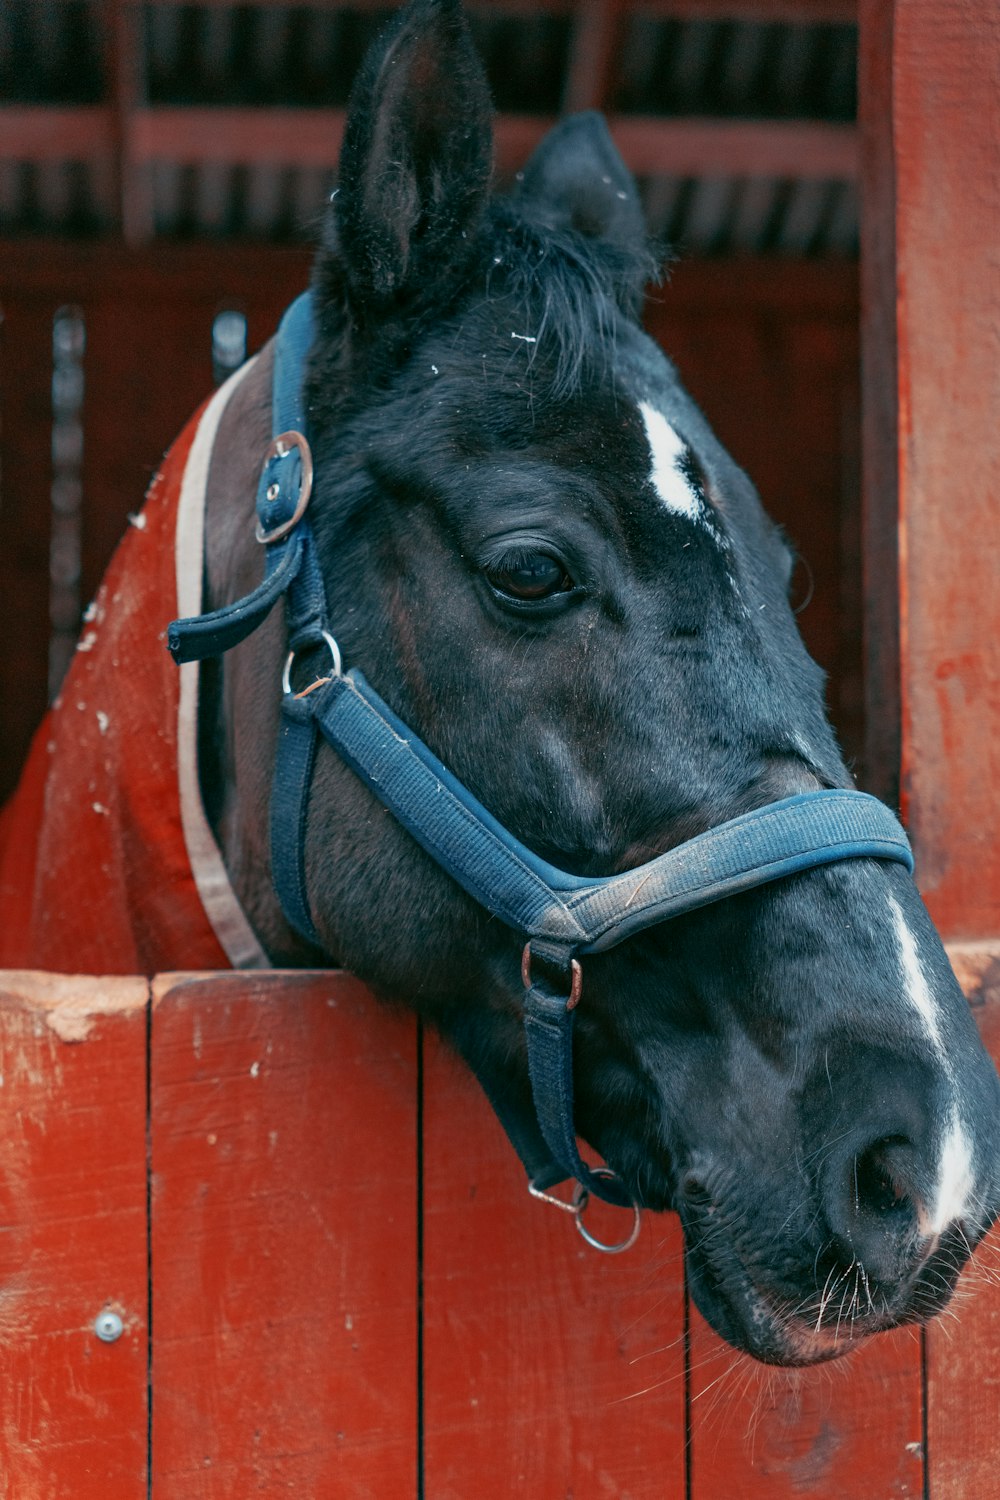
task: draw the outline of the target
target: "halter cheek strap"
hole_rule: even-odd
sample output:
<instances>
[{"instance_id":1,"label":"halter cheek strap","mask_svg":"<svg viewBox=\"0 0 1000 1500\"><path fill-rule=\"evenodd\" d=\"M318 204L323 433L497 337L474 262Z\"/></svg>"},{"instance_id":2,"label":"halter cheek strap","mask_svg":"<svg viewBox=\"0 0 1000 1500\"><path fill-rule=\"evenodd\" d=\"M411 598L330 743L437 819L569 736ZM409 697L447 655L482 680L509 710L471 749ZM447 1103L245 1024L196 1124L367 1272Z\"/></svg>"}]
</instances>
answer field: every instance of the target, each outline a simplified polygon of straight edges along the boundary
<instances>
[{"instance_id":1,"label":"halter cheek strap","mask_svg":"<svg viewBox=\"0 0 1000 1500\"><path fill-rule=\"evenodd\" d=\"M912 872L912 856L905 833L890 811L874 798L853 790L818 790L772 803L709 830L633 870L600 879L575 876L541 860L497 821L378 696L357 669L343 673L338 647L328 630L324 589L307 512L312 468L301 405L302 369L312 338L308 294L290 307L278 333L273 398L274 438L265 458L257 499L258 537L266 545L265 581L248 597L203 616L170 625L167 643L178 662L219 654L249 635L283 596L289 643L271 801L271 842L274 883L288 922L307 940L322 948L309 908L304 867L304 837L311 780L320 734L432 857L471 897L525 939L523 1016L533 1111L512 1108L501 1080L480 1074L480 1080L528 1172L530 1191L548 1199L548 1189L569 1177L577 1183L572 1203L550 1200L575 1212L581 1232L594 1244L580 1217L588 1193L623 1206L632 1202L623 1184L608 1168L586 1166L577 1149L573 1105L573 1022L582 987L580 956L612 947L640 930L771 881L845 859L872 858L897 862ZM290 691L293 655L317 646L330 652L322 674L301 694Z\"/></svg>"}]
</instances>

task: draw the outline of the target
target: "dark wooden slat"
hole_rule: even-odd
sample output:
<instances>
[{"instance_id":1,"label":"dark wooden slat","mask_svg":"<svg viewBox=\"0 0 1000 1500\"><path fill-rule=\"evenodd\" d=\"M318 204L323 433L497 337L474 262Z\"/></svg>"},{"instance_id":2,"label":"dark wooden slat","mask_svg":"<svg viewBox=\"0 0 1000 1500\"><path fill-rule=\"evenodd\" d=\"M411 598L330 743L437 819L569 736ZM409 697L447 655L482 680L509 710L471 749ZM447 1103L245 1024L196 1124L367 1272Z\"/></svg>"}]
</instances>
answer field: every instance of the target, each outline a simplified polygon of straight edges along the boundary
<instances>
[{"instance_id":1,"label":"dark wooden slat","mask_svg":"<svg viewBox=\"0 0 1000 1500\"><path fill-rule=\"evenodd\" d=\"M41 162L86 160L113 152L115 137L113 112L105 106L83 106L69 107L7 104L0 106L0 159Z\"/></svg>"},{"instance_id":2,"label":"dark wooden slat","mask_svg":"<svg viewBox=\"0 0 1000 1500\"><path fill-rule=\"evenodd\" d=\"M892 152L892 46L895 7L880 0L862 0L859 66L861 193L862 508L866 735L863 770L865 787L897 806L899 799L900 725L898 558L898 433L896 331L895 180Z\"/></svg>"},{"instance_id":3,"label":"dark wooden slat","mask_svg":"<svg viewBox=\"0 0 1000 1500\"><path fill-rule=\"evenodd\" d=\"M572 43L562 101L562 109L566 114L592 108L603 108L610 92L614 65L620 38L621 23L627 8L621 0L587 0L578 7L574 22Z\"/></svg>"},{"instance_id":4,"label":"dark wooden slat","mask_svg":"<svg viewBox=\"0 0 1000 1500\"><path fill-rule=\"evenodd\" d=\"M259 1493L379 1499L415 1495L417 1482L416 1065L414 1022L382 1012L359 983L342 974L163 976L155 982L152 1040L153 1500L224 1500Z\"/></svg>"},{"instance_id":5,"label":"dark wooden slat","mask_svg":"<svg viewBox=\"0 0 1000 1500\"><path fill-rule=\"evenodd\" d=\"M0 1492L11 1497L73 1496L73 1500L146 1500L147 1257L145 1139L146 1109L146 980L0 973L0 1111L3 1145L0 1167L0 1284L3 1301L0 1338ZM94 1320L105 1310L118 1314L125 1328L117 1341L103 1344L94 1331Z\"/></svg>"},{"instance_id":6,"label":"dark wooden slat","mask_svg":"<svg viewBox=\"0 0 1000 1500\"><path fill-rule=\"evenodd\" d=\"M630 0L621 7L627 13L660 15L666 18L779 21L794 24L850 23L857 18L857 0ZM550 14L574 14L584 9L589 0L546 0L541 7L529 0L466 0L466 8L472 12L537 15L540 11ZM356 10L372 9L381 11L387 9L386 0L355 0L350 8ZM310 0L310 8L321 11L345 9L342 0ZM275 6L299 6L302 0L244 0L249 5ZM205 8L232 6L232 0L199 0L199 5ZM152 5L173 6L188 3L188 0L147 0ZM143 0L129 0L138 5Z\"/></svg>"},{"instance_id":7,"label":"dark wooden slat","mask_svg":"<svg viewBox=\"0 0 1000 1500\"><path fill-rule=\"evenodd\" d=\"M753 175L852 179L858 169L856 136L853 126L803 121L713 120L617 116L608 123L629 169L640 175ZM133 145L138 158L177 160L187 162L224 161L331 166L336 162L343 130L343 112L322 110L158 108L135 113ZM553 123L551 119L501 113L495 121L496 154L500 169L510 171L521 165Z\"/></svg>"},{"instance_id":8,"label":"dark wooden slat","mask_svg":"<svg viewBox=\"0 0 1000 1500\"><path fill-rule=\"evenodd\" d=\"M678 119L621 115L608 122L629 169L641 176L755 176L851 180L857 175L857 137L852 125L809 121ZM133 110L128 121L129 152L136 163L161 160L191 164L217 162L333 168L338 158L344 123L344 111L307 109L160 107ZM0 139L5 157L22 160L78 159L109 147L110 115L90 110L52 112L59 117L48 123L46 109L0 108ZM500 114L495 121L496 154L500 168L508 173L520 166L554 122L543 117Z\"/></svg>"},{"instance_id":9,"label":"dark wooden slat","mask_svg":"<svg viewBox=\"0 0 1000 1500\"><path fill-rule=\"evenodd\" d=\"M48 687L50 502L52 406L51 402L53 314L62 299L44 293L22 299L3 296L3 321L0 325L0 595L4 623L0 635L0 802L11 789L34 730L46 707Z\"/></svg>"}]
</instances>

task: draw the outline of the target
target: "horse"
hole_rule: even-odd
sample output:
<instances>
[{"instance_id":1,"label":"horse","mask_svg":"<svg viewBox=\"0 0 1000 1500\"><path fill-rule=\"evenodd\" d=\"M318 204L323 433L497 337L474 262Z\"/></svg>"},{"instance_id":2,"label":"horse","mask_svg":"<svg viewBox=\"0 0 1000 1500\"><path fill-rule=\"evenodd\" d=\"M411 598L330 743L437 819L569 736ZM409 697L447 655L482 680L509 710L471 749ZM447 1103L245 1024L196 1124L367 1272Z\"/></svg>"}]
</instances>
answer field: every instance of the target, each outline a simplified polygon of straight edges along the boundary
<instances>
[{"instance_id":1,"label":"horse","mask_svg":"<svg viewBox=\"0 0 1000 1500\"><path fill-rule=\"evenodd\" d=\"M1000 1084L913 881L890 813L865 810L881 831L783 864L664 913L642 904L674 857L712 862L721 838L859 799L824 712L822 673L805 652L788 600L791 549L639 320L645 286L656 271L635 185L597 114L573 116L550 131L506 196L492 191L489 91L457 0L411 0L368 54L351 95L338 177L315 262L298 400L309 439L275 433L271 411L283 344L269 345L214 397L173 449L96 597L73 668L0 827L0 963L104 971L227 965L341 965L436 1028L477 1074L505 1123L541 1116L536 1069L561 1093L560 1118L541 1127L570 1156L578 1134L606 1165L569 1161L568 1176L617 1202L681 1216L689 1287L704 1316L728 1342L765 1362L802 1366L831 1358L881 1330L935 1315L999 1209ZM272 771L311 703L337 692L375 717L385 757L398 757L515 877L556 892L564 912L616 893L618 935L563 964L550 943L524 946L515 920L380 794L379 777L322 736L303 750L299 790L272 813ZM276 590L273 542L293 544L299 519L266 521L291 452L294 501L308 500L307 562L326 599L322 629L302 632L301 610ZM163 646L171 613L207 621L232 649L176 671ZM554 1050L539 1062L524 1020L531 995L551 1008L529 1017ZM377 685L379 698L342 674L342 659ZM287 828L302 842L282 875Z\"/></svg>"}]
</instances>

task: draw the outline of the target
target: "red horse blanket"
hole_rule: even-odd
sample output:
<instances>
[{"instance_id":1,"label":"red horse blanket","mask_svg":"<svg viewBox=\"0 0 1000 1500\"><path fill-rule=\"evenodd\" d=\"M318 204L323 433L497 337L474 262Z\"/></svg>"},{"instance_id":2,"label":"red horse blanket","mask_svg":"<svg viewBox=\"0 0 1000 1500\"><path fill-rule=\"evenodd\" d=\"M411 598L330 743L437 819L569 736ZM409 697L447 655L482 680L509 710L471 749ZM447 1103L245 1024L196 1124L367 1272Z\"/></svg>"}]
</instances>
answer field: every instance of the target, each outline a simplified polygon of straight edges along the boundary
<instances>
[{"instance_id":1,"label":"red horse blanket","mask_svg":"<svg viewBox=\"0 0 1000 1500\"><path fill-rule=\"evenodd\" d=\"M59 697L35 737L18 789L0 816L0 968L40 968L62 972L151 973L164 969L264 966L268 962L234 895L202 806L197 773L197 664L177 669L166 650L166 625L176 615L198 613L201 609L204 501L212 446L223 410L247 365L194 417L166 457L142 510L119 547L87 616L77 652Z\"/></svg>"}]
</instances>

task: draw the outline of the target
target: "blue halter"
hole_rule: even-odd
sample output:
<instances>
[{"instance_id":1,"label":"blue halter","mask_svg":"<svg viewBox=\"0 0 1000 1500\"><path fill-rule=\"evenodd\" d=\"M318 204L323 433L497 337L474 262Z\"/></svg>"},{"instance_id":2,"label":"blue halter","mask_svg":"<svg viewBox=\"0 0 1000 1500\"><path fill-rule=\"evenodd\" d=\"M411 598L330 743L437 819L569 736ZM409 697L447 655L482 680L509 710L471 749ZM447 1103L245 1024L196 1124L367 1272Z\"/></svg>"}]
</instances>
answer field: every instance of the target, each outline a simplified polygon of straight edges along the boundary
<instances>
[{"instance_id":1,"label":"blue halter","mask_svg":"<svg viewBox=\"0 0 1000 1500\"><path fill-rule=\"evenodd\" d=\"M265 578L249 596L208 614L171 623L168 645L178 663L221 654L259 627L277 600L284 596L289 647L271 800L272 865L276 889L288 922L304 939L323 948L309 909L304 867L304 835L311 778L320 734L418 842L475 900L523 937L524 1020L534 1116L513 1109L484 1077L480 1079L527 1171L530 1189L541 1197L558 1182L574 1178L579 1185L572 1205L578 1217L588 1193L624 1206L631 1200L614 1172L585 1165L578 1152L573 1115L572 1028L582 982L580 955L603 951L649 926L785 876L846 859L864 857L900 862L912 873L912 856L905 833L889 809L869 795L851 790L818 790L778 801L717 826L635 869L607 877L577 877L550 865L524 846L488 812L378 696L356 668L343 672L338 648L328 629L325 596L307 508L312 478L301 393L305 360L312 342L311 303L307 292L287 309L276 339L273 397L273 438L265 458L257 493L258 538L265 545ZM293 655L318 646L329 650L329 670L301 694L290 689Z\"/></svg>"}]
</instances>

